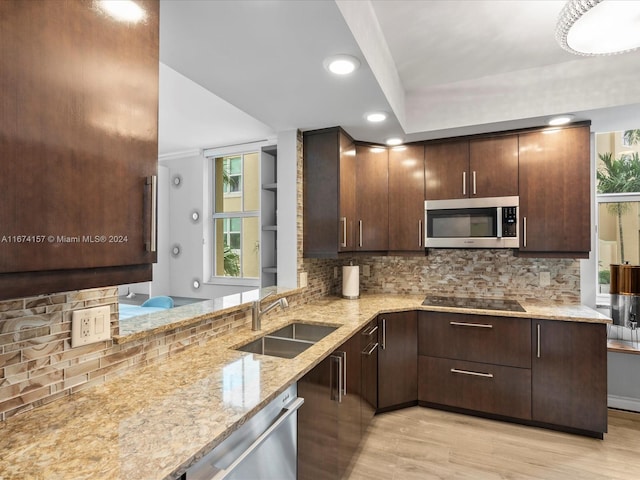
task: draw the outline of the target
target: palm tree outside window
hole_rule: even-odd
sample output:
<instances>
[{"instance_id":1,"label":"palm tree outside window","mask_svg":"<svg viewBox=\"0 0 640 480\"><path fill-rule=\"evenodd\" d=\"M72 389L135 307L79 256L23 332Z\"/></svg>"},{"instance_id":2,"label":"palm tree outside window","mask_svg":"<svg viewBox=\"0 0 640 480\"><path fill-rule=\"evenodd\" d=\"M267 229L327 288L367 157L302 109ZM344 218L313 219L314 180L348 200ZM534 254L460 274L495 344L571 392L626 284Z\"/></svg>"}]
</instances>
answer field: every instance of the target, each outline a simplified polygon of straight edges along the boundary
<instances>
[{"instance_id":1,"label":"palm tree outside window","mask_svg":"<svg viewBox=\"0 0 640 480\"><path fill-rule=\"evenodd\" d=\"M598 293L607 294L610 280L610 264L628 263L640 265L640 129L624 131L596 134L597 165L596 170L598 229L597 263L598 267Z\"/></svg>"}]
</instances>

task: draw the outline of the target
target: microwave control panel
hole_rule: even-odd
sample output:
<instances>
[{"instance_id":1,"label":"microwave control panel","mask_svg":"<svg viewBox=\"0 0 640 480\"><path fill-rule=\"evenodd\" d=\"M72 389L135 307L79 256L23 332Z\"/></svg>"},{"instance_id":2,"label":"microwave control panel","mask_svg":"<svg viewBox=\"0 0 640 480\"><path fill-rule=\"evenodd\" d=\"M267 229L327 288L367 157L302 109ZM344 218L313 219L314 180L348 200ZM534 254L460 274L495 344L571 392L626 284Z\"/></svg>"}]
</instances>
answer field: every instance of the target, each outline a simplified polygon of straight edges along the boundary
<instances>
[{"instance_id":1,"label":"microwave control panel","mask_svg":"<svg viewBox=\"0 0 640 480\"><path fill-rule=\"evenodd\" d=\"M517 237L517 207L502 207L502 233L503 237Z\"/></svg>"}]
</instances>

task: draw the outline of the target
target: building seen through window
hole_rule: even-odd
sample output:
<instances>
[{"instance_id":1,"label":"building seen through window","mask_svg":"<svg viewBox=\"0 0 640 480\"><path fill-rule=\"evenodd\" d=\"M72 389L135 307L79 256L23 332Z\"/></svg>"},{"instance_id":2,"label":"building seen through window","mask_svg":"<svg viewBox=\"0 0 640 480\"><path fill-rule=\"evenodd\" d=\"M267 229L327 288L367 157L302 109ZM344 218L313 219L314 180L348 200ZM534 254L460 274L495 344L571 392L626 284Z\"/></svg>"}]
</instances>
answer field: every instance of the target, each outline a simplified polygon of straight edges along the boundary
<instances>
[{"instance_id":1,"label":"building seen through window","mask_svg":"<svg viewBox=\"0 0 640 480\"><path fill-rule=\"evenodd\" d=\"M214 193L213 197L214 243L214 276L259 279L260 247L259 213L260 207L260 173L258 152L246 153L212 158L214 163L213 174Z\"/></svg>"}]
</instances>

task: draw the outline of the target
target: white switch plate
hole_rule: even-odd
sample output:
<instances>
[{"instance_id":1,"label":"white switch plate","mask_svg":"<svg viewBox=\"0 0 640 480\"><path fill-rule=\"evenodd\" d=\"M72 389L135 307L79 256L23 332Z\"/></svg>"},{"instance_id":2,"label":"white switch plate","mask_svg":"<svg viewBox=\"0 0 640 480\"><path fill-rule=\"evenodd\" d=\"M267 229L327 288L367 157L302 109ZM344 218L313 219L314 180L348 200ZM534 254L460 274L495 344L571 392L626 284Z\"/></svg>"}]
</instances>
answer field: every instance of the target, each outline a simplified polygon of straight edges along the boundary
<instances>
[{"instance_id":1,"label":"white switch plate","mask_svg":"<svg viewBox=\"0 0 640 480\"><path fill-rule=\"evenodd\" d=\"M540 272L539 278L539 282L541 287L545 287L550 286L550 272Z\"/></svg>"},{"instance_id":2,"label":"white switch plate","mask_svg":"<svg viewBox=\"0 0 640 480\"><path fill-rule=\"evenodd\" d=\"M101 307L95 307L81 310L77 310L72 313L72 329L71 346L74 347L111 339L110 314L110 306L103 306Z\"/></svg>"},{"instance_id":3,"label":"white switch plate","mask_svg":"<svg viewBox=\"0 0 640 480\"><path fill-rule=\"evenodd\" d=\"M307 287L308 283L308 281L307 272L300 272L299 278L299 282L300 288L302 288Z\"/></svg>"},{"instance_id":4,"label":"white switch plate","mask_svg":"<svg viewBox=\"0 0 640 480\"><path fill-rule=\"evenodd\" d=\"M370 266L368 265L363 265L362 270L362 275L366 277L369 277L370 275Z\"/></svg>"}]
</instances>

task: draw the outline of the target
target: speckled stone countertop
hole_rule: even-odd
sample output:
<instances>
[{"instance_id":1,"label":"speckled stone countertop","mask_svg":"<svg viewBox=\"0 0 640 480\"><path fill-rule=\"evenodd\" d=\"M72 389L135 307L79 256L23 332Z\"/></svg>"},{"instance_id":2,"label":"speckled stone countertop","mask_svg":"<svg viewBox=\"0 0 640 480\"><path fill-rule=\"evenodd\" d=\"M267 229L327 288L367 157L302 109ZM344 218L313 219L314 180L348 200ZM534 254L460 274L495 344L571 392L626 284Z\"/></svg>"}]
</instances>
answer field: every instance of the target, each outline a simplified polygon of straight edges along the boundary
<instances>
[{"instance_id":1,"label":"speckled stone countertop","mask_svg":"<svg viewBox=\"0 0 640 480\"><path fill-rule=\"evenodd\" d=\"M128 479L151 480L177 477L199 458L219 443L277 395L300 378L379 313L417 309L599 323L610 323L610 319L587 307L521 303L527 312L495 312L439 307L421 307L422 296L367 295L358 300L346 300L333 297L286 311L263 321L263 332L252 332L249 327L239 335L215 338L203 345L190 348L162 362L133 371L103 384L11 418L0 424L0 480L17 479ZM268 333L295 320L323 324L340 325L338 329L292 360L240 352L233 349L263 334Z\"/></svg>"}]
</instances>

